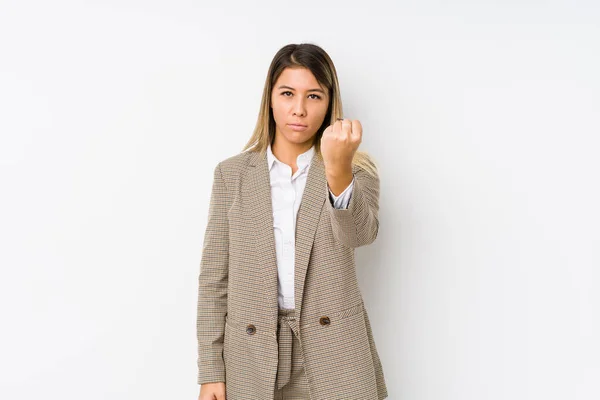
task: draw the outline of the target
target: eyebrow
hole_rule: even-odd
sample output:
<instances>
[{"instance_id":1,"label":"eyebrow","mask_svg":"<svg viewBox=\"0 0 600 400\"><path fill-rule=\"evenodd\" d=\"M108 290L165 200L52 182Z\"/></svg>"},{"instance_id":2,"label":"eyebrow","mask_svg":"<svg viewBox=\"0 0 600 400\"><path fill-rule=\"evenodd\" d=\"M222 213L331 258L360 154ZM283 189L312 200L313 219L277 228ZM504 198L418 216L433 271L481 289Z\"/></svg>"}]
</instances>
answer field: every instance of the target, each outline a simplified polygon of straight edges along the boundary
<instances>
[{"instance_id":1,"label":"eyebrow","mask_svg":"<svg viewBox=\"0 0 600 400\"><path fill-rule=\"evenodd\" d=\"M294 88L284 85L282 85L277 88L279 89L288 89L295 90ZM323 90L319 89L311 89L306 92L312 92L314 91L319 92L323 94L325 94L325 92Z\"/></svg>"}]
</instances>

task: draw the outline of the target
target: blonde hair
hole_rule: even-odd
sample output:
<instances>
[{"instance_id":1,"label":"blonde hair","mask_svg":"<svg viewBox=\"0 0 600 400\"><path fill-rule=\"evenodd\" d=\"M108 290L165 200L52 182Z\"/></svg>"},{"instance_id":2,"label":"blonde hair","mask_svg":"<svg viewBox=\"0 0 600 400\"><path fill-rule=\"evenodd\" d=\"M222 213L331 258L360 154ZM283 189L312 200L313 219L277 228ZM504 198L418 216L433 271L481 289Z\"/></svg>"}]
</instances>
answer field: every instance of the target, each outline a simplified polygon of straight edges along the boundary
<instances>
[{"instance_id":1,"label":"blonde hair","mask_svg":"<svg viewBox=\"0 0 600 400\"><path fill-rule=\"evenodd\" d=\"M276 127L271 108L271 94L275 83L283 71L287 68L306 68L312 72L319 84L329 91L329 101L328 110L322 125L318 130L315 136L315 152L320 155L320 140L325 129L339 118L343 118L343 112L338 79L335 67L329 55L319 46L308 43L302 44L289 44L281 48L275 55L270 65L264 87L260 109L256 125L253 134L242 150L247 151L265 152L269 144L273 142ZM358 150L354 154L352 163L373 175L377 175L377 165L367 152Z\"/></svg>"}]
</instances>

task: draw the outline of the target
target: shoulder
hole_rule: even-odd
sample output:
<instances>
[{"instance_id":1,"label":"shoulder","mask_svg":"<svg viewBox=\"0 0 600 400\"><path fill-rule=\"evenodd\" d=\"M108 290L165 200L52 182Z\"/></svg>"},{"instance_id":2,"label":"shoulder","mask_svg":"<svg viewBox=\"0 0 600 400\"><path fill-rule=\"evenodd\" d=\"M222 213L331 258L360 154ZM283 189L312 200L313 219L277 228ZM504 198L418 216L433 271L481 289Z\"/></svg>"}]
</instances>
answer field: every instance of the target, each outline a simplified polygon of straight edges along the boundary
<instances>
[{"instance_id":1,"label":"shoulder","mask_svg":"<svg viewBox=\"0 0 600 400\"><path fill-rule=\"evenodd\" d=\"M250 158L253 154L249 151L245 151L234 155L224 159L219 162L217 166L224 174L233 172L244 169L249 165Z\"/></svg>"},{"instance_id":2,"label":"shoulder","mask_svg":"<svg viewBox=\"0 0 600 400\"><path fill-rule=\"evenodd\" d=\"M226 186L230 186L243 175L244 172L248 170L251 158L256 154L249 151L245 151L226 158L217 163L215 167L215 173L219 173L225 182Z\"/></svg>"},{"instance_id":3,"label":"shoulder","mask_svg":"<svg viewBox=\"0 0 600 400\"><path fill-rule=\"evenodd\" d=\"M357 151L353 160L352 168L354 173L369 180L379 181L379 170L378 165L372 155L366 152L362 151Z\"/></svg>"}]
</instances>

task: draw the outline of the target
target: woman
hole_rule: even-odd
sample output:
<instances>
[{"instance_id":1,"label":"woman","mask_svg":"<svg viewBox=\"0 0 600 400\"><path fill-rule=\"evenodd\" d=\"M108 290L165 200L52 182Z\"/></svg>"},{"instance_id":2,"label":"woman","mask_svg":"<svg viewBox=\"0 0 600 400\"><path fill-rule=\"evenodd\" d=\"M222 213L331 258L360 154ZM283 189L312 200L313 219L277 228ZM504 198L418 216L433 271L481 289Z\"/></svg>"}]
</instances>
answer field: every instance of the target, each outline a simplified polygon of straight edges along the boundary
<instances>
[{"instance_id":1,"label":"woman","mask_svg":"<svg viewBox=\"0 0 600 400\"><path fill-rule=\"evenodd\" d=\"M378 233L379 181L376 166L367 153L357 151L363 133L359 120L342 119L342 106L335 67L325 50L313 44L290 44L280 49L271 63L265 85L259 118L253 134L241 153L220 162L215 170L200 268L197 323L200 400L333 399L374 400L388 397L381 364L355 273L354 248L373 243Z\"/></svg>"}]
</instances>

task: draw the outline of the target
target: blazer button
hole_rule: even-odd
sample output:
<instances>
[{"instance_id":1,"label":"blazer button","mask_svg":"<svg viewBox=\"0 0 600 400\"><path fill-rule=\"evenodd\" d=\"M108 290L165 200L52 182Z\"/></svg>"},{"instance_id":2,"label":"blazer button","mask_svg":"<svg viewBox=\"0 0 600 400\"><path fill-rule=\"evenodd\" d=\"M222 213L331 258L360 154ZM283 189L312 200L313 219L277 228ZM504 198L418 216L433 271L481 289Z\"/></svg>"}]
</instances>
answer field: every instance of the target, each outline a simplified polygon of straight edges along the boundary
<instances>
[{"instance_id":1,"label":"blazer button","mask_svg":"<svg viewBox=\"0 0 600 400\"><path fill-rule=\"evenodd\" d=\"M250 324L249 324L246 329L247 334L252 335L255 333L256 329L254 325Z\"/></svg>"},{"instance_id":2,"label":"blazer button","mask_svg":"<svg viewBox=\"0 0 600 400\"><path fill-rule=\"evenodd\" d=\"M330 324L330 320L329 317L325 316L324 316L322 317L321 317L319 321L321 325L328 325Z\"/></svg>"}]
</instances>

